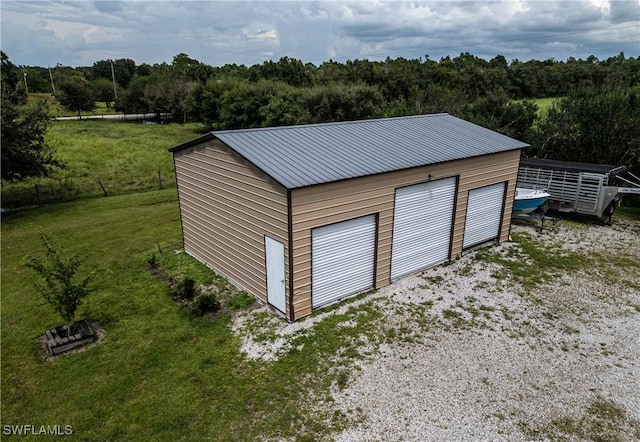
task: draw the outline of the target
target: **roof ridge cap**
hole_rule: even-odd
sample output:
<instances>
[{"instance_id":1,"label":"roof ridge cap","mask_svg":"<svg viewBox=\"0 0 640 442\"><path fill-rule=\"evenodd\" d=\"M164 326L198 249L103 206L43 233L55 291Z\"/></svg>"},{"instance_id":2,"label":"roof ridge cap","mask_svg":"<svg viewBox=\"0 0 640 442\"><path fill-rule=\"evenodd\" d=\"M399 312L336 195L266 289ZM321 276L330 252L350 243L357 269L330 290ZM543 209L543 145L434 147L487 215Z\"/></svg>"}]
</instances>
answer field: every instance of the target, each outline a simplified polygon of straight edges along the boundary
<instances>
[{"instance_id":1,"label":"roof ridge cap","mask_svg":"<svg viewBox=\"0 0 640 442\"><path fill-rule=\"evenodd\" d=\"M257 132L281 130L288 130L300 128L320 127L355 124L364 124L374 122L397 120L451 116L449 113L443 112L444 113L426 114L401 116L355 120L329 122L293 125L250 128L232 129L213 131L211 133L217 136L219 134L223 135L229 133Z\"/></svg>"}]
</instances>

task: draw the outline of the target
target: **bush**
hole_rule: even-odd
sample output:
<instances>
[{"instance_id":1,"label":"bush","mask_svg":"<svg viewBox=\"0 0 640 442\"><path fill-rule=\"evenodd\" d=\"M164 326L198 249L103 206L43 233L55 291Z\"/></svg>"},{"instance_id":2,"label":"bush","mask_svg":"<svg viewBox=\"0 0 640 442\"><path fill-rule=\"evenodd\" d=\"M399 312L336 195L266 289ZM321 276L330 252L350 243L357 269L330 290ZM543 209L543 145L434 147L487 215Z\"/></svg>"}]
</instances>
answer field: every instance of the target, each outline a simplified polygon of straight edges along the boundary
<instances>
[{"instance_id":1,"label":"bush","mask_svg":"<svg viewBox=\"0 0 640 442\"><path fill-rule=\"evenodd\" d=\"M155 253L153 253L146 261L147 264L152 267L156 267L158 263L157 264L157 259Z\"/></svg>"},{"instance_id":2,"label":"bush","mask_svg":"<svg viewBox=\"0 0 640 442\"><path fill-rule=\"evenodd\" d=\"M181 297L186 300L192 300L195 295L195 281L191 278L182 278L178 283L177 290L177 295Z\"/></svg>"},{"instance_id":3,"label":"bush","mask_svg":"<svg viewBox=\"0 0 640 442\"><path fill-rule=\"evenodd\" d=\"M193 301L190 306L190 309L193 314L197 316L202 316L207 313L211 313L216 311L220 309L220 304L213 293L202 293L195 297Z\"/></svg>"}]
</instances>

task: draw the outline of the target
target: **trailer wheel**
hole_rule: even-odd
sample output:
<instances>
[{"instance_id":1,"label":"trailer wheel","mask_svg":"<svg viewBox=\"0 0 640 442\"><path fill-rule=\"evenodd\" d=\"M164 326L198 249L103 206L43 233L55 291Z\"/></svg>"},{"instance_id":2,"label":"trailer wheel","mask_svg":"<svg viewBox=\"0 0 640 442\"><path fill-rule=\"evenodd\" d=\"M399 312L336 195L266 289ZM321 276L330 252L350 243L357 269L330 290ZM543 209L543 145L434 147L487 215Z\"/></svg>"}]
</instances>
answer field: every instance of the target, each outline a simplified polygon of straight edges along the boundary
<instances>
[{"instance_id":1,"label":"trailer wheel","mask_svg":"<svg viewBox=\"0 0 640 442\"><path fill-rule=\"evenodd\" d=\"M615 211L616 206L615 202L611 202L607 208L605 209L604 216L607 221L606 222L607 225L611 225L612 217Z\"/></svg>"}]
</instances>

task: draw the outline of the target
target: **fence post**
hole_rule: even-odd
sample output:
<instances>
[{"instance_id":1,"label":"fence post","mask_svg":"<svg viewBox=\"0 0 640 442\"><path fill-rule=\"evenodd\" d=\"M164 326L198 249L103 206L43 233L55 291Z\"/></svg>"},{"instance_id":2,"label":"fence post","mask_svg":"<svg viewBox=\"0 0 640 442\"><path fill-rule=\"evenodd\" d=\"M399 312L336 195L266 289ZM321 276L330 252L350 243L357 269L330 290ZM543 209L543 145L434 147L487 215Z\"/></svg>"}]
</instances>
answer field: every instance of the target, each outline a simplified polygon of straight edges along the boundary
<instances>
[{"instance_id":1,"label":"fence post","mask_svg":"<svg viewBox=\"0 0 640 442\"><path fill-rule=\"evenodd\" d=\"M38 204L40 204L39 187L39 185L37 184L35 184L35 191Z\"/></svg>"},{"instance_id":2,"label":"fence post","mask_svg":"<svg viewBox=\"0 0 640 442\"><path fill-rule=\"evenodd\" d=\"M101 188L105 197L107 197L108 196L106 191L103 185L100 180L98 181Z\"/></svg>"}]
</instances>

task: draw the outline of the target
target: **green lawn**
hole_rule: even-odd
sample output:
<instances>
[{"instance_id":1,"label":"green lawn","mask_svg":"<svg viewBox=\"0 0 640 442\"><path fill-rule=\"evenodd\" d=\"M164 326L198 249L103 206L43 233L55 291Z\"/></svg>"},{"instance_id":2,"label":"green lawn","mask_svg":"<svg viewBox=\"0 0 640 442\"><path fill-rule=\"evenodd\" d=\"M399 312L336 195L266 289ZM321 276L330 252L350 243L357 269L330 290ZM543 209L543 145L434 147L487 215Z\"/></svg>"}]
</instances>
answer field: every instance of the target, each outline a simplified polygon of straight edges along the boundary
<instances>
[{"instance_id":1,"label":"green lawn","mask_svg":"<svg viewBox=\"0 0 640 442\"><path fill-rule=\"evenodd\" d=\"M173 254L182 244L176 189L165 190L61 203L4 215L2 223L2 404L2 425L72 425L74 434L81 440L258 440L264 437L294 436L299 440L314 440L341 424L341 417L312 413L306 408L311 390L322 401L333 379L346 380L348 364L341 364L342 373L328 368L332 356L345 349L380 313L362 306L347 313L363 327L341 328L335 324L348 318L339 314L325 320L297 341L293 349L273 363L246 360L239 350L239 340L229 330L229 315L215 319L192 317L171 299L166 284L144 270L145 260L154 253L175 272L176 260L183 261L182 268L197 268L197 273L210 272L190 258ZM37 230L45 232L64 246L67 254L78 253L85 257L81 271L96 271L95 292L86 297L76 317L98 320L106 332L106 341L83 352L43 363L34 339L46 329L62 322L40 299L32 284L36 273L24 266L24 256L42 253Z\"/></svg>"},{"instance_id":2,"label":"green lawn","mask_svg":"<svg viewBox=\"0 0 640 442\"><path fill-rule=\"evenodd\" d=\"M168 152L169 148L200 135L205 131L200 124L143 125L139 123L102 120L87 120L83 121L61 121L51 122L46 138L47 143L56 149L58 158L68 165L66 169L56 171L50 178L31 179L21 183L2 185L3 206L23 206L37 204L39 198L41 203L68 200L80 197L102 195L100 181L109 195L127 193L175 186L175 176L172 155Z\"/></svg>"}]
</instances>

